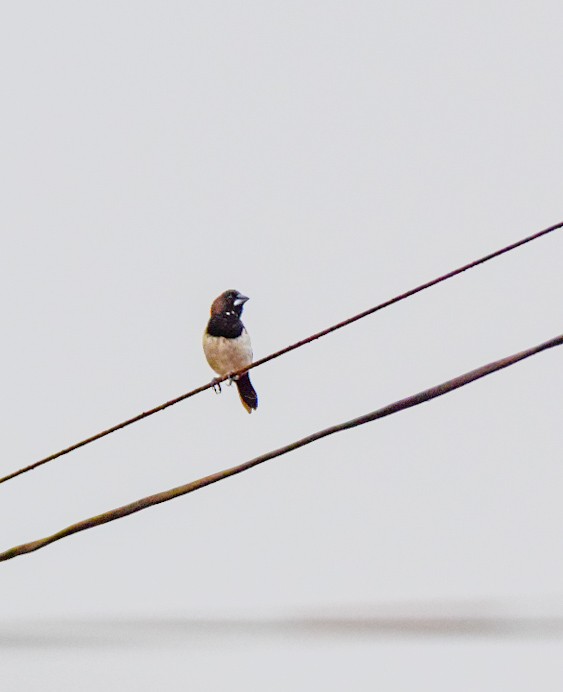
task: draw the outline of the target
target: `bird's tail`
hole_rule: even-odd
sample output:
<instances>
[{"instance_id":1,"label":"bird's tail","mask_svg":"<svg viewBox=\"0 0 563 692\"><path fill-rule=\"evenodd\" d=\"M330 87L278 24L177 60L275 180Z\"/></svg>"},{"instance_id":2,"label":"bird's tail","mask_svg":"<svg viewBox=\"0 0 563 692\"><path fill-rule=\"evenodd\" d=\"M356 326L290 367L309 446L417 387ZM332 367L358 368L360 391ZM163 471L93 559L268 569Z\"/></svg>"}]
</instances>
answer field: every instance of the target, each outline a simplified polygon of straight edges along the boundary
<instances>
[{"instance_id":1,"label":"bird's tail","mask_svg":"<svg viewBox=\"0 0 563 692\"><path fill-rule=\"evenodd\" d=\"M252 385L248 373L239 376L235 381L241 401L248 413L251 413L253 409L257 409L258 405L258 399L257 394Z\"/></svg>"}]
</instances>

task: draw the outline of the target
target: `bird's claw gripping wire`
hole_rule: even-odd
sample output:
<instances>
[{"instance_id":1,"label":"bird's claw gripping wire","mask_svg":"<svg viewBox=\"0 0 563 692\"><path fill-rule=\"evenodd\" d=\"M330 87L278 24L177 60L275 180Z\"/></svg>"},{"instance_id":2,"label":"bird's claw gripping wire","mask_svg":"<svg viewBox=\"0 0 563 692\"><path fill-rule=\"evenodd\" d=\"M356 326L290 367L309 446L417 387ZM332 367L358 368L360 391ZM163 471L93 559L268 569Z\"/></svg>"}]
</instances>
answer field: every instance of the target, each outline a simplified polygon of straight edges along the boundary
<instances>
[{"instance_id":1,"label":"bird's claw gripping wire","mask_svg":"<svg viewBox=\"0 0 563 692\"><path fill-rule=\"evenodd\" d=\"M234 382L239 379L239 376L238 375L230 374L229 373L228 378L226 381L227 386L231 386L233 383Z\"/></svg>"},{"instance_id":2,"label":"bird's claw gripping wire","mask_svg":"<svg viewBox=\"0 0 563 692\"><path fill-rule=\"evenodd\" d=\"M220 394L222 390L221 389L221 384L222 378L217 377L212 380L211 383L213 390L216 394ZM238 376L233 374L228 374L226 382L227 386L231 386L238 378Z\"/></svg>"}]
</instances>

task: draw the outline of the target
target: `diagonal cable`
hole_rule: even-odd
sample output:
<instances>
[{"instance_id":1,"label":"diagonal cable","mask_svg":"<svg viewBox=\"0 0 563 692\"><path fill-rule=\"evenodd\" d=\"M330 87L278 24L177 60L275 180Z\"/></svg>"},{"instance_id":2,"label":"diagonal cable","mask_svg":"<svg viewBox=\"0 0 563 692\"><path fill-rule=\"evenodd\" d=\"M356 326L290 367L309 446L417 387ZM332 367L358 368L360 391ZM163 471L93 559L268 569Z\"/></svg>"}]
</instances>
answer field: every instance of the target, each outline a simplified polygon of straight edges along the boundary
<instances>
[{"instance_id":1,"label":"diagonal cable","mask_svg":"<svg viewBox=\"0 0 563 692\"><path fill-rule=\"evenodd\" d=\"M138 500L134 502L73 524L50 536L17 546L0 553L0 561L5 561L20 555L36 551L52 543L74 534L127 516L150 507L189 493L248 470L264 462L286 454L330 435L362 425L407 409L443 395L543 351L563 344L563 334L538 345L483 366L443 383L364 415L330 427L309 435L299 440L240 464L186 484Z\"/></svg>"},{"instance_id":2,"label":"diagonal cable","mask_svg":"<svg viewBox=\"0 0 563 692\"><path fill-rule=\"evenodd\" d=\"M235 372L231 376L239 375L307 344L387 307L406 299L418 293L488 261L511 251L563 227L563 222L560 222L495 251L381 303L314 334L253 362L250 366ZM137 415L26 466L0 478L0 484L34 469L78 449L180 402L213 387L215 383L225 381L230 376L224 376L181 395L149 410Z\"/></svg>"}]
</instances>

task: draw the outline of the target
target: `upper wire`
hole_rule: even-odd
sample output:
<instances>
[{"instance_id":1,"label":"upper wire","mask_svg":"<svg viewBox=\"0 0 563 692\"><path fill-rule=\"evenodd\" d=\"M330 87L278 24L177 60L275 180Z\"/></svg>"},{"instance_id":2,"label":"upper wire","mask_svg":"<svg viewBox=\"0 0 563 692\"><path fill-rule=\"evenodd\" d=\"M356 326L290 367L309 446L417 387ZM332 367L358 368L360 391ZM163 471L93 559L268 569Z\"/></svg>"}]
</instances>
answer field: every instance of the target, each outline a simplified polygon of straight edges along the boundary
<instances>
[{"instance_id":1,"label":"upper wire","mask_svg":"<svg viewBox=\"0 0 563 692\"><path fill-rule=\"evenodd\" d=\"M106 436L174 405L204 391L225 380L235 377L255 368L370 315L473 268L535 240L563 227L562 221L493 252L398 295L366 310L255 361L251 365L205 384L153 408L137 415L39 460L0 478L0 484L41 466Z\"/></svg>"}]
</instances>

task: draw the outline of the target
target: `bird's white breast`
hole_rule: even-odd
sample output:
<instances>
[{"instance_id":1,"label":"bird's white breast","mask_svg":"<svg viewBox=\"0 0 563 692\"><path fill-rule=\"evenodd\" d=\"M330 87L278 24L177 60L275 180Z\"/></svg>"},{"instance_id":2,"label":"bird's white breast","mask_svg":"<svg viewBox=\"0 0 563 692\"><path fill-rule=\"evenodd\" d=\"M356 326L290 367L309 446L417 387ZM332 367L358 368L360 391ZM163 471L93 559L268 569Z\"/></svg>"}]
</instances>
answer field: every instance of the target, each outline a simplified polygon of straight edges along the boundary
<instances>
[{"instance_id":1,"label":"bird's white breast","mask_svg":"<svg viewBox=\"0 0 563 692\"><path fill-rule=\"evenodd\" d=\"M252 350L249 336L244 328L243 331L239 337L233 338L228 338L220 336L212 336L205 333L203 339L203 346L205 355L210 366L218 375L223 376L229 373L246 367L252 363Z\"/></svg>"}]
</instances>

